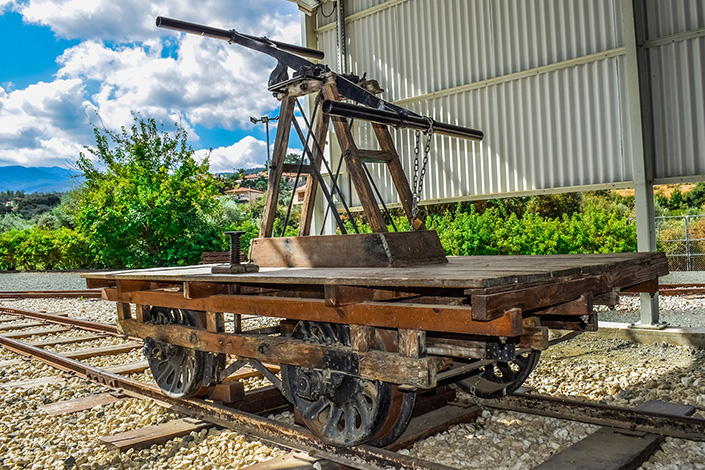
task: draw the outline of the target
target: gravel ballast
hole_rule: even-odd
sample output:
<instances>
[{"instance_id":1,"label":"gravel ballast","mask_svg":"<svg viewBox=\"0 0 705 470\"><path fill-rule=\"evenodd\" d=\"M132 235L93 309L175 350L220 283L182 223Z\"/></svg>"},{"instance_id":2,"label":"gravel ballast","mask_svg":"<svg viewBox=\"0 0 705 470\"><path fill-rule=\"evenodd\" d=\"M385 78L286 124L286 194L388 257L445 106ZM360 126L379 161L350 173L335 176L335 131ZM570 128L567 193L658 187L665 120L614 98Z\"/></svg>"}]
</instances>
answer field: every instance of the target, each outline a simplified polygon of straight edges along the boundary
<instances>
[{"instance_id":1,"label":"gravel ballast","mask_svg":"<svg viewBox=\"0 0 705 470\"><path fill-rule=\"evenodd\" d=\"M83 412L49 418L36 409L41 404L103 392L104 388L80 379L65 377L62 383L39 385L28 390L0 388L0 405L5 409L0 421L0 470L15 468L141 469L192 468L238 468L284 453L230 431L206 430L147 449L120 454L99 443L97 437L174 419L173 413L151 402L129 399ZM633 406L646 400L655 399L691 404L697 408L697 415L705 417L705 352L686 347L634 344L624 341L585 336L559 344L546 351L527 384L541 393L580 399L597 400L621 406ZM598 429L591 425L517 413L485 410L479 420L473 423L454 426L445 432L419 442L402 452L462 469L528 469ZM91 299L26 299L0 301L0 306L51 312L63 311L72 316L110 323L115 321L115 303ZM705 467L705 444L668 437L660 450L641 469L680 469ZM33 361L23 361L0 372L0 384L49 376L62 377L58 371ZM684 321L705 311L705 299L674 299L672 308ZM126 354L93 358L87 361L98 366L143 360L137 350ZM52 349L64 351L118 344L124 340L117 338L109 338L82 345L73 344L57 346ZM247 389L267 385L262 379L248 379ZM272 322L247 319L247 327L264 326ZM0 360L18 358L13 354L0 349ZM629 311L630 306L623 301L614 315ZM147 371L131 377L152 381ZM292 417L288 414L280 418L290 421ZM56 336L83 333L67 332Z\"/></svg>"}]
</instances>

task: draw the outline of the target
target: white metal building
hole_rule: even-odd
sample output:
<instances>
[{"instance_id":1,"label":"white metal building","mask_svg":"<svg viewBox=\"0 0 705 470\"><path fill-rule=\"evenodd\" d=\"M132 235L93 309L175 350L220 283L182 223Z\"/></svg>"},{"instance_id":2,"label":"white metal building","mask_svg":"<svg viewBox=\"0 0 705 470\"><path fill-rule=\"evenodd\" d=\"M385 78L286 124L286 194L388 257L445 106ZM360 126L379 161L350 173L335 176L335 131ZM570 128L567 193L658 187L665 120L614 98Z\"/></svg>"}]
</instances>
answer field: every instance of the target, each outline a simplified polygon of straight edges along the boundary
<instances>
[{"instance_id":1,"label":"white metal building","mask_svg":"<svg viewBox=\"0 0 705 470\"><path fill-rule=\"evenodd\" d=\"M423 196L423 204L597 188L636 187L639 250L655 249L652 184L705 180L705 1L694 0L296 0L302 10L306 46L323 50L330 68L378 79L385 99L443 121L483 130L485 141L477 144L435 135ZM411 131L393 132L405 168L411 172L414 141ZM376 169L386 201L396 200L391 179L382 164ZM642 323L655 323L658 319L655 300L642 297ZM358 125L361 140L370 139L365 125ZM356 196L350 190L351 203L355 206Z\"/></svg>"}]
</instances>

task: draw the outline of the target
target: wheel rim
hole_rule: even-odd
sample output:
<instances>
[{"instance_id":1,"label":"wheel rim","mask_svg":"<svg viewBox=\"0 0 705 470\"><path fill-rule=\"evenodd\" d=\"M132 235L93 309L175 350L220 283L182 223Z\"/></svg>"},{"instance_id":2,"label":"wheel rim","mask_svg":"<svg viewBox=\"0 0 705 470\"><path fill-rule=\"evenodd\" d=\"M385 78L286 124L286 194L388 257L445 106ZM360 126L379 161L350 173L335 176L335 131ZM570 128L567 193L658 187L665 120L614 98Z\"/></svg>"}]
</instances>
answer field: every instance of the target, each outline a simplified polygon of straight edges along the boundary
<instances>
[{"instance_id":1,"label":"wheel rim","mask_svg":"<svg viewBox=\"0 0 705 470\"><path fill-rule=\"evenodd\" d=\"M287 365L282 368L282 379L286 396L295 406L304 424L318 437L330 443L341 446L349 446L361 444L373 440L387 440L398 436L408 422L405 405L413 407L413 397L404 399L408 396L389 383L368 380L340 373L297 367ZM297 325L292 334L294 338L326 345L340 344L350 346L348 325L301 321ZM384 340L378 335L377 346L384 351L389 339ZM399 423L400 419L404 420L403 424Z\"/></svg>"},{"instance_id":2,"label":"wheel rim","mask_svg":"<svg viewBox=\"0 0 705 470\"><path fill-rule=\"evenodd\" d=\"M498 362L491 364L479 369L479 373L472 377L459 381L458 385L466 391L480 398L492 399L493 398L500 398L512 393L522 385L534 369L540 357L540 351L534 350L518 355L513 361L505 362Z\"/></svg>"},{"instance_id":3,"label":"wheel rim","mask_svg":"<svg viewBox=\"0 0 705 470\"><path fill-rule=\"evenodd\" d=\"M210 383L204 384L204 376L206 371L213 371L223 366L225 359L223 354L218 355L161 342L148 337L145 341L143 350L156 383L166 395L176 398L190 397L207 395L212 388ZM151 322L157 324L175 324L196 327L203 327L203 321L201 312L160 307L151 307L149 317Z\"/></svg>"}]
</instances>

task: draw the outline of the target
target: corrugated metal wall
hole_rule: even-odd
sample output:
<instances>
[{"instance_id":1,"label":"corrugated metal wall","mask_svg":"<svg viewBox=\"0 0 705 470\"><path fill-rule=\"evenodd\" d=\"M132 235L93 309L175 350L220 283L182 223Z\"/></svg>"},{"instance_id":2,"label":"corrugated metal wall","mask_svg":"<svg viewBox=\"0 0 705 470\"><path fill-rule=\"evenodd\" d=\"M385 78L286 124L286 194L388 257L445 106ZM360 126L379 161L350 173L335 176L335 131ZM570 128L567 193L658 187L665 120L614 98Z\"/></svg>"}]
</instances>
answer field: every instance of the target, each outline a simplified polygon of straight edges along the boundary
<instances>
[{"instance_id":1,"label":"corrugated metal wall","mask_svg":"<svg viewBox=\"0 0 705 470\"><path fill-rule=\"evenodd\" d=\"M705 30L705 3L701 0L648 0L646 9L653 14L647 16L646 42L651 70L651 87L653 106L655 177L660 178L677 178L705 174Z\"/></svg>"},{"instance_id":2,"label":"corrugated metal wall","mask_svg":"<svg viewBox=\"0 0 705 470\"><path fill-rule=\"evenodd\" d=\"M348 63L351 72L378 79L385 90L384 98L436 119L483 130L486 136L482 144L435 136L423 196L425 202L432 202L547 191L576 186L585 187L627 184L632 178L625 113L624 55L620 0L369 0L345 0ZM647 47L654 67L652 87L656 116L654 120L655 174L656 178L705 174L705 103L703 92L705 41L704 35L660 43L659 38L675 34L696 34L705 23L705 8L701 0L650 0L649 11L659 12L649 18ZM336 49L334 17L325 18L318 11L317 47L325 51L331 66L335 64ZM414 135L406 130L393 133L408 175L413 167ZM379 164L368 166L383 182L380 187L388 202L396 199L386 168ZM362 147L372 148L371 134L363 123L356 124ZM324 13L330 13L332 4L325 4Z\"/></svg>"}]
</instances>

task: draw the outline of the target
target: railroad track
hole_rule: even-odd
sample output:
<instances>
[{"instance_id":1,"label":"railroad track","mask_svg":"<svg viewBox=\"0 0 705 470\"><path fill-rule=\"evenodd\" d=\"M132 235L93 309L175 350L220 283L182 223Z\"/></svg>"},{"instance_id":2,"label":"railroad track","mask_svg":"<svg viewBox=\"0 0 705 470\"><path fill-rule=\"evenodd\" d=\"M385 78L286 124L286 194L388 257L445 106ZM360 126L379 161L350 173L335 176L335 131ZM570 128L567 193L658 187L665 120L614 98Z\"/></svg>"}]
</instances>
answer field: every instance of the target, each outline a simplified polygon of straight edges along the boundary
<instances>
[{"instance_id":1,"label":"railroad track","mask_svg":"<svg viewBox=\"0 0 705 470\"><path fill-rule=\"evenodd\" d=\"M452 406L447 403L456 397L451 387L442 387L433 394L419 400L418 415L401 438L386 450L364 445L346 448L335 447L319 440L303 427L281 423L261 416L288 407L279 392L271 387L248 392L242 401L226 405L198 399L179 399L166 396L154 385L143 383L116 373L94 367L74 358L50 352L35 344L20 341L22 329L14 325L10 333L2 327L11 323L0 319L0 345L18 354L38 360L64 372L102 384L121 394L142 399L151 399L168 406L184 415L253 436L275 444L306 453L308 459L322 459L358 469L386 469L447 470L449 467L393 452L400 448L410 446L414 441L442 431L453 424L470 421L485 407L555 417L627 430L633 432L652 433L700 441L705 441L705 420L661 411L622 408L595 403L560 399L528 393L518 393L501 400L456 401ZM37 322L85 331L92 334L85 337L93 339L98 335L122 336L115 326L52 314L0 307L0 315L12 315L16 318L30 319L36 322L26 324L25 328L32 330ZM79 341L74 337L71 342Z\"/></svg>"},{"instance_id":2,"label":"railroad track","mask_svg":"<svg viewBox=\"0 0 705 470\"><path fill-rule=\"evenodd\" d=\"M101 291L93 289L94 290L79 290L57 291L4 291L0 292L0 299L8 299L15 298L19 299L32 298L101 298Z\"/></svg>"}]
</instances>

